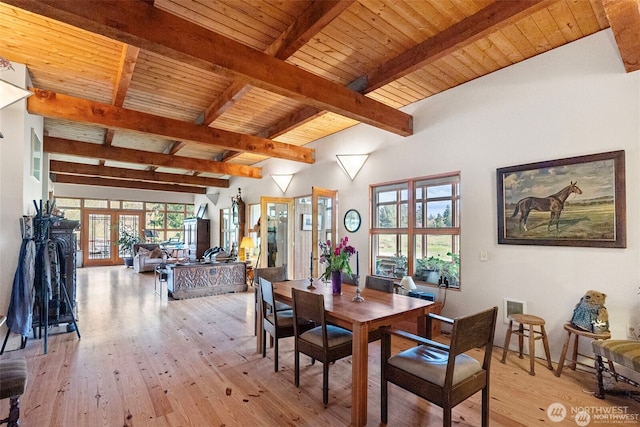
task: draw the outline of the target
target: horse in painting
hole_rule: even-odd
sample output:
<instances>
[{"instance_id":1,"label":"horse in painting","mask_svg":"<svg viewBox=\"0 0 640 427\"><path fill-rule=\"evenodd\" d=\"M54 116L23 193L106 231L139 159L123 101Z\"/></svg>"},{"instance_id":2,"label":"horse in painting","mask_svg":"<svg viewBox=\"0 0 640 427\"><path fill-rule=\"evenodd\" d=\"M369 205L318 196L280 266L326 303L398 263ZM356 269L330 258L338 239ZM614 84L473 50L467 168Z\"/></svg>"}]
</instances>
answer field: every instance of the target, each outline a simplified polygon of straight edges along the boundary
<instances>
[{"instance_id":1,"label":"horse in painting","mask_svg":"<svg viewBox=\"0 0 640 427\"><path fill-rule=\"evenodd\" d=\"M527 219L531 210L535 210L543 212L550 212L550 217L548 225L548 231L550 231L553 224L555 223L557 233L559 226L559 219L565 202L571 193L582 194L582 190L577 186L577 182L570 182L570 184L556 193L543 198L537 197L526 197L517 202L512 218L516 217L520 212L519 229L527 232Z\"/></svg>"}]
</instances>

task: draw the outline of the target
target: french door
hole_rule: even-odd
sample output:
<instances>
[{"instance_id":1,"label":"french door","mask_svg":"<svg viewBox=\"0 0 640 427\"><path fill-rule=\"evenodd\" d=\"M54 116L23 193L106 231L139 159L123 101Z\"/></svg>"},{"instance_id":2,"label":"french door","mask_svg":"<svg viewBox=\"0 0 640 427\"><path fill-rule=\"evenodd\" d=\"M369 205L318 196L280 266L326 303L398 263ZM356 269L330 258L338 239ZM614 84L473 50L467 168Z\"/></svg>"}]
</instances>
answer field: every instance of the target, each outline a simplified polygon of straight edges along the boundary
<instances>
[{"instance_id":1,"label":"french door","mask_svg":"<svg viewBox=\"0 0 640 427\"><path fill-rule=\"evenodd\" d=\"M312 187L312 231L311 235L312 241L311 243L313 263L313 270L316 277L322 274L319 263L319 241L330 241L333 248L337 245L338 234L337 233L337 191L316 187Z\"/></svg>"},{"instance_id":2,"label":"french door","mask_svg":"<svg viewBox=\"0 0 640 427\"><path fill-rule=\"evenodd\" d=\"M125 227L141 236L141 226L143 223L143 214L129 211L122 211L105 209L95 210L85 209L82 222L83 231L82 236L83 259L83 264L87 266L100 266L122 264L124 256L131 256L135 254L126 254L122 248L115 245L119 238L119 232Z\"/></svg>"},{"instance_id":3,"label":"french door","mask_svg":"<svg viewBox=\"0 0 640 427\"><path fill-rule=\"evenodd\" d=\"M268 197L261 197L260 252L259 250L260 263L257 267L275 267L287 265L288 273L291 273L293 266L293 247L294 235L293 220L294 216L293 199L288 198Z\"/></svg>"}]
</instances>

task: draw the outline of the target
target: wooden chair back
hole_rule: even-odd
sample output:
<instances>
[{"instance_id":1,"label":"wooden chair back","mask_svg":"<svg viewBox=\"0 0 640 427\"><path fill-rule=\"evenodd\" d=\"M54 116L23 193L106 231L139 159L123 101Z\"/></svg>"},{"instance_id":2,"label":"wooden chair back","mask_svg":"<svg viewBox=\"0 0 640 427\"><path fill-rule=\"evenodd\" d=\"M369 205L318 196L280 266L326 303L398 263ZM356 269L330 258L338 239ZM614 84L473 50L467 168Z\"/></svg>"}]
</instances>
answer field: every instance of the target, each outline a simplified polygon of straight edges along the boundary
<instances>
[{"instance_id":1,"label":"wooden chair back","mask_svg":"<svg viewBox=\"0 0 640 427\"><path fill-rule=\"evenodd\" d=\"M326 326L324 300L324 296L321 294L316 294L302 290L292 289L293 309L295 318L294 329L296 338L300 335L301 331L298 326L312 321L316 326L322 326L326 331ZM325 337L326 340L326 333L324 333Z\"/></svg>"},{"instance_id":2,"label":"wooden chair back","mask_svg":"<svg viewBox=\"0 0 640 427\"><path fill-rule=\"evenodd\" d=\"M484 350L483 365L483 370L488 373L490 367L497 314L497 308L495 307L478 313L454 319L449 350L449 357L445 382L445 387L452 384L455 364L455 357L472 349L476 348L480 348Z\"/></svg>"},{"instance_id":3,"label":"wooden chair back","mask_svg":"<svg viewBox=\"0 0 640 427\"><path fill-rule=\"evenodd\" d=\"M271 282L263 277L260 277L259 281L260 283L260 293L262 301L262 311L263 317L267 316L275 310L275 299L273 290L273 286Z\"/></svg>"},{"instance_id":4,"label":"wooden chair back","mask_svg":"<svg viewBox=\"0 0 640 427\"><path fill-rule=\"evenodd\" d=\"M344 284L353 285L357 285L358 283L359 276L355 275L357 274L352 274L351 277L347 274L344 272L342 272L342 283Z\"/></svg>"},{"instance_id":5,"label":"wooden chair back","mask_svg":"<svg viewBox=\"0 0 640 427\"><path fill-rule=\"evenodd\" d=\"M254 277L256 282L259 283L259 278L264 278L269 281L273 283L274 282L284 281L288 279L287 270L286 264L278 267L268 267L258 268L254 269Z\"/></svg>"},{"instance_id":6,"label":"wooden chair back","mask_svg":"<svg viewBox=\"0 0 640 427\"><path fill-rule=\"evenodd\" d=\"M367 275L365 281L365 288L369 288L389 293L393 293L394 289L394 284L393 279L384 277L373 276Z\"/></svg>"}]
</instances>

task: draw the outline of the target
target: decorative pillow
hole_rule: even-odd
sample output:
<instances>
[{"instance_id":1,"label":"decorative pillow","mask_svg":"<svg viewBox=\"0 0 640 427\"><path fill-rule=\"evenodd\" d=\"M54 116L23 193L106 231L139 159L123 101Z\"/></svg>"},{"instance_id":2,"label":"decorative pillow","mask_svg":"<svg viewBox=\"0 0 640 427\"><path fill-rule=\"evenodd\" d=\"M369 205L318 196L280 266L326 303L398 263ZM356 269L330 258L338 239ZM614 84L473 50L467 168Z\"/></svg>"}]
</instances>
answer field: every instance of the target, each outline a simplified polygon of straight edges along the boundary
<instances>
[{"instance_id":1,"label":"decorative pillow","mask_svg":"<svg viewBox=\"0 0 640 427\"><path fill-rule=\"evenodd\" d=\"M148 249L141 247L139 247L137 254L141 256L149 256L150 252Z\"/></svg>"},{"instance_id":2,"label":"decorative pillow","mask_svg":"<svg viewBox=\"0 0 640 427\"><path fill-rule=\"evenodd\" d=\"M162 256L162 251L159 247L155 247L150 253L149 256L151 258L161 258Z\"/></svg>"}]
</instances>

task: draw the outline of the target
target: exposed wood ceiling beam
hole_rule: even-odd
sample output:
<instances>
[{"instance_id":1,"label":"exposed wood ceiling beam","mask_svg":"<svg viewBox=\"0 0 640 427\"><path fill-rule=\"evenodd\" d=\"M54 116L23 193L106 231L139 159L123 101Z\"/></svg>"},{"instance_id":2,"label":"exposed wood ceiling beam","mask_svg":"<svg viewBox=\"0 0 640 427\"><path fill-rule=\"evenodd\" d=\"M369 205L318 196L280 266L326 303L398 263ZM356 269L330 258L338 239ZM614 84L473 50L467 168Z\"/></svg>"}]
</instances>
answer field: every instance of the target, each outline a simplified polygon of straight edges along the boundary
<instances>
[{"instance_id":1,"label":"exposed wood ceiling beam","mask_svg":"<svg viewBox=\"0 0 640 427\"><path fill-rule=\"evenodd\" d=\"M305 44L310 41L312 37L321 31L343 12L350 7L354 0L317 0L312 2L308 8L302 13L276 41L269 46L265 53L279 59L284 60L291 56Z\"/></svg>"},{"instance_id":2,"label":"exposed wood ceiling beam","mask_svg":"<svg viewBox=\"0 0 640 427\"><path fill-rule=\"evenodd\" d=\"M223 188L229 188L229 181L224 179L215 178L197 177L186 175L173 174L113 167L58 161L52 160L49 167L52 173L71 175L86 175L99 177L103 176L122 179L137 180L169 184L181 184L197 186L205 186Z\"/></svg>"},{"instance_id":3,"label":"exposed wood ceiling beam","mask_svg":"<svg viewBox=\"0 0 640 427\"><path fill-rule=\"evenodd\" d=\"M112 100L112 104L119 107L122 107L129 87L139 52L138 48L124 44L115 84ZM111 146L115 132L113 129L107 129L104 140L104 145ZM101 165L104 165L103 161L101 161Z\"/></svg>"},{"instance_id":4,"label":"exposed wood ceiling beam","mask_svg":"<svg viewBox=\"0 0 640 427\"><path fill-rule=\"evenodd\" d=\"M198 122L201 125L208 126L226 111L233 107L233 105L247 93L251 90L252 87L242 80L234 80L225 90L204 112Z\"/></svg>"},{"instance_id":5,"label":"exposed wood ceiling beam","mask_svg":"<svg viewBox=\"0 0 640 427\"><path fill-rule=\"evenodd\" d=\"M134 46L128 45L125 44L123 50L116 80L112 103L114 105L119 107L123 106L126 95L129 88L139 53L140 49Z\"/></svg>"},{"instance_id":6,"label":"exposed wood ceiling beam","mask_svg":"<svg viewBox=\"0 0 640 427\"><path fill-rule=\"evenodd\" d=\"M604 9L615 38L626 71L629 72L637 71L640 67L640 0L603 0Z\"/></svg>"},{"instance_id":7,"label":"exposed wood ceiling beam","mask_svg":"<svg viewBox=\"0 0 640 427\"><path fill-rule=\"evenodd\" d=\"M315 153L313 149L291 145L253 136L207 127L199 126L195 124L153 115L69 96L49 91L34 89L35 95L28 98L27 109L31 114L36 114L51 118L63 119L78 122L94 124L110 128L123 129L148 133L193 144L197 144L206 148L219 147L256 154L307 163L313 163L315 159Z\"/></svg>"},{"instance_id":8,"label":"exposed wood ceiling beam","mask_svg":"<svg viewBox=\"0 0 640 427\"><path fill-rule=\"evenodd\" d=\"M141 2L102 1L92 2L89 8L83 2L55 0L28 1L24 0L6 0L6 2L29 11L108 37L205 69L236 78L245 79L252 85L299 101L406 137L413 133L412 117L407 114L302 69L168 13Z\"/></svg>"},{"instance_id":9,"label":"exposed wood ceiling beam","mask_svg":"<svg viewBox=\"0 0 640 427\"><path fill-rule=\"evenodd\" d=\"M265 53L282 60L286 59L294 53L351 5L354 0L317 0L312 2L308 8L266 49ZM247 93L252 89L244 80L235 80L218 98L214 103L205 110L203 124L208 125L230 108ZM226 151L218 160L225 161L233 158L240 153L232 151Z\"/></svg>"},{"instance_id":10,"label":"exposed wood ceiling beam","mask_svg":"<svg viewBox=\"0 0 640 427\"><path fill-rule=\"evenodd\" d=\"M59 174L52 177L53 181L59 183L74 184L94 186L116 187L121 188L151 190L171 192L177 192L197 194L206 194L206 187L200 187L171 184L163 184L137 181L102 178L83 176L76 176Z\"/></svg>"},{"instance_id":11,"label":"exposed wood ceiling beam","mask_svg":"<svg viewBox=\"0 0 640 427\"><path fill-rule=\"evenodd\" d=\"M319 32L352 4L354 0L317 0L312 2L308 8L265 50L266 54L285 60L311 39L311 37ZM244 80L236 79L229 86L205 111L198 124L210 125L214 120L230 108L238 100L251 90L251 86Z\"/></svg>"},{"instance_id":12,"label":"exposed wood ceiling beam","mask_svg":"<svg viewBox=\"0 0 640 427\"><path fill-rule=\"evenodd\" d=\"M261 178L261 168L186 157L115 147L108 147L98 144L73 141L65 139L45 136L43 146L44 152L97 159L101 159L129 163L190 170L227 175L241 176L252 178Z\"/></svg>"},{"instance_id":13,"label":"exposed wood ceiling beam","mask_svg":"<svg viewBox=\"0 0 640 427\"><path fill-rule=\"evenodd\" d=\"M510 1L501 0L482 9L478 13L459 22L392 59L369 73L354 80L362 93L366 94L379 88L418 69L422 68L451 53L487 35L500 29L527 14L545 7L558 0L542 0ZM322 114L322 110L311 107L305 107L293 113L260 134L266 138L274 138Z\"/></svg>"},{"instance_id":14,"label":"exposed wood ceiling beam","mask_svg":"<svg viewBox=\"0 0 640 427\"><path fill-rule=\"evenodd\" d=\"M370 92L440 59L445 56L454 52L465 46L473 43L525 16L558 1L556 0L500 0L482 9L477 13L464 19L412 48L393 58L365 76L367 83L365 93Z\"/></svg>"}]
</instances>

